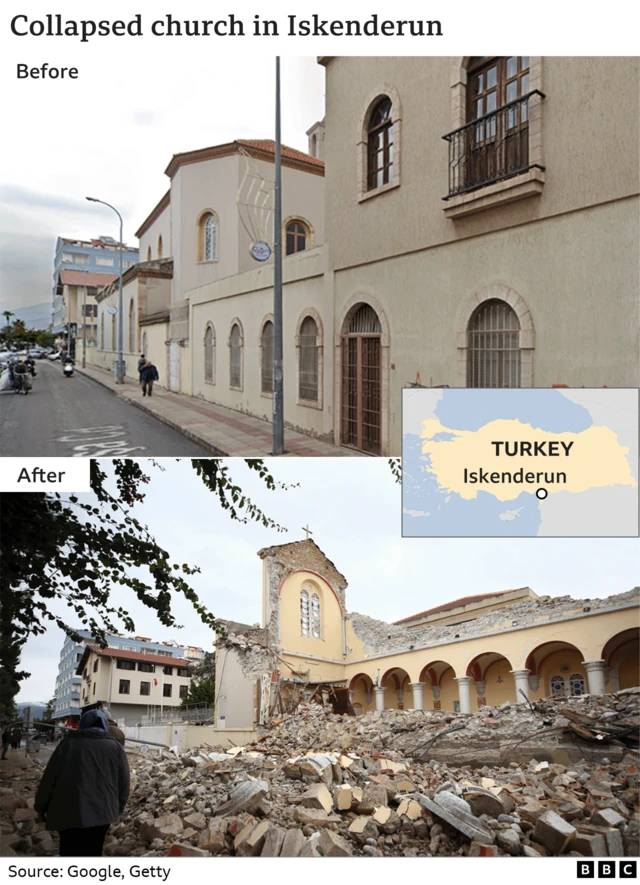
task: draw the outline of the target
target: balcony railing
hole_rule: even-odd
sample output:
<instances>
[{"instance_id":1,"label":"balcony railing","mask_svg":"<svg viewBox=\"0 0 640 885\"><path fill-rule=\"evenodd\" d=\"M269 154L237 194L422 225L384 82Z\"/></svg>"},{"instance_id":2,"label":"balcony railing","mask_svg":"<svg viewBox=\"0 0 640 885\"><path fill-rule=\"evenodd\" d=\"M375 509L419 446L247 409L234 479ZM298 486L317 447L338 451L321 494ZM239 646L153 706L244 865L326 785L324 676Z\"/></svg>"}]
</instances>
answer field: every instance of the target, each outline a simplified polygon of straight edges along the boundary
<instances>
[{"instance_id":1,"label":"balcony railing","mask_svg":"<svg viewBox=\"0 0 640 885\"><path fill-rule=\"evenodd\" d=\"M537 89L443 136L448 143L449 156L448 160L449 178L448 194L443 200L475 190L525 172L532 168L545 169L540 164L529 162L529 103L532 96L546 97Z\"/></svg>"}]
</instances>

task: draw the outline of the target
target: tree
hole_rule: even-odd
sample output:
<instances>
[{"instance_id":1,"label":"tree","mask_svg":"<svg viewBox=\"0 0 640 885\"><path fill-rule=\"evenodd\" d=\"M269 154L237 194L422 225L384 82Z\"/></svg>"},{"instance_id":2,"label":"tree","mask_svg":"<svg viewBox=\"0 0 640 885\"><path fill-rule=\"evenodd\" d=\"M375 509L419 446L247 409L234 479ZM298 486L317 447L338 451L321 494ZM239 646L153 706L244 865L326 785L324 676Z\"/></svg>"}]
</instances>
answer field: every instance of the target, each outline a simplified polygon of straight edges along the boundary
<instances>
[{"instance_id":1,"label":"tree","mask_svg":"<svg viewBox=\"0 0 640 885\"><path fill-rule=\"evenodd\" d=\"M204 659L194 667L191 672L191 680L188 694L181 700L181 707L185 707L193 705L197 705L209 707L213 707L215 703L215 653L205 652Z\"/></svg>"},{"instance_id":2,"label":"tree","mask_svg":"<svg viewBox=\"0 0 640 885\"><path fill-rule=\"evenodd\" d=\"M4 310L6 311L3 311L3 315L5 318L6 322L6 326L9 326L11 317L15 315L13 311L8 310Z\"/></svg>"},{"instance_id":3,"label":"tree","mask_svg":"<svg viewBox=\"0 0 640 885\"><path fill-rule=\"evenodd\" d=\"M45 493L3 493L0 511L0 534L2 538L0 665L0 712L9 709L21 683L29 674L19 669L21 649L30 636L44 634L47 623L54 623L77 642L81 638L70 622L52 609L52 602L64 600L74 621L90 631L96 643L106 648L106 634L123 631L135 632L135 622L123 606L112 603L113 586L126 587L168 627L178 627L171 606L175 593L185 597L213 633L224 633L222 626L199 599L188 579L200 569L196 566L174 562L149 531L131 512L144 498L143 489L151 477L133 460L114 460L111 481L97 460L90 461L91 493L82 497ZM282 532L287 530L270 518L233 481L229 466L216 459L192 459L189 463L230 519L245 523L253 521ZM258 474L267 490L292 487L275 481L262 459L245 459L247 466ZM162 469L153 459L150 464Z\"/></svg>"}]
</instances>

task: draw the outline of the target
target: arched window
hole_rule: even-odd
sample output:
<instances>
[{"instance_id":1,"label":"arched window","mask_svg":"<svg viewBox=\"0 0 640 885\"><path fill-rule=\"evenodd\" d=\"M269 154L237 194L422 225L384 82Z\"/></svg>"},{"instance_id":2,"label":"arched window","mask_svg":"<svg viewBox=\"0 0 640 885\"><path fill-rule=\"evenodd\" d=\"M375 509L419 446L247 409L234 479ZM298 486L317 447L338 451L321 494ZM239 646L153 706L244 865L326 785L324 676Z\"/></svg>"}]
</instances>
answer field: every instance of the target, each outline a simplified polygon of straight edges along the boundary
<instances>
[{"instance_id":1,"label":"arched window","mask_svg":"<svg viewBox=\"0 0 640 885\"><path fill-rule=\"evenodd\" d=\"M318 593L315 592L311 594L310 628L311 636L314 638L321 639L321 614L320 599Z\"/></svg>"},{"instance_id":2,"label":"arched window","mask_svg":"<svg viewBox=\"0 0 640 885\"><path fill-rule=\"evenodd\" d=\"M147 356L147 332L145 331L142 336L142 353Z\"/></svg>"},{"instance_id":3,"label":"arched window","mask_svg":"<svg viewBox=\"0 0 640 885\"><path fill-rule=\"evenodd\" d=\"M214 383L215 359L215 333L213 328L210 324L206 329L204 343L204 376L206 382Z\"/></svg>"},{"instance_id":4,"label":"arched window","mask_svg":"<svg viewBox=\"0 0 640 885\"><path fill-rule=\"evenodd\" d=\"M111 319L111 351L117 351L116 338L116 314L112 314Z\"/></svg>"},{"instance_id":5,"label":"arched window","mask_svg":"<svg viewBox=\"0 0 640 885\"><path fill-rule=\"evenodd\" d=\"M367 130L367 186L368 190L376 189L393 180L393 138L392 105L391 100L385 95L374 107L370 115Z\"/></svg>"},{"instance_id":6,"label":"arched window","mask_svg":"<svg viewBox=\"0 0 640 885\"><path fill-rule=\"evenodd\" d=\"M270 320L265 322L262 331L260 344L261 350L261 389L263 393L273 393L273 370L274 348L274 328L273 324Z\"/></svg>"},{"instance_id":7,"label":"arched window","mask_svg":"<svg viewBox=\"0 0 640 885\"><path fill-rule=\"evenodd\" d=\"M234 323L232 327L229 341L230 347L230 387L241 388L242 384L242 336L239 323Z\"/></svg>"},{"instance_id":8,"label":"arched window","mask_svg":"<svg viewBox=\"0 0 640 885\"><path fill-rule=\"evenodd\" d=\"M307 316L303 321L300 328L299 343L300 348L299 357L299 398L312 402L317 402L319 385L318 370L318 349L317 345L318 329L316 322L311 316Z\"/></svg>"},{"instance_id":9,"label":"arched window","mask_svg":"<svg viewBox=\"0 0 640 885\"><path fill-rule=\"evenodd\" d=\"M306 636L310 636L310 604L309 593L304 587L300 594L300 613L301 635Z\"/></svg>"},{"instance_id":10,"label":"arched window","mask_svg":"<svg viewBox=\"0 0 640 885\"><path fill-rule=\"evenodd\" d=\"M217 221L216 217L213 213L209 213L201 220L201 246L200 251L202 261L211 261L217 259Z\"/></svg>"},{"instance_id":11,"label":"arched window","mask_svg":"<svg viewBox=\"0 0 640 885\"><path fill-rule=\"evenodd\" d=\"M467 388L520 388L520 326L517 314L510 305L500 299L492 299L481 304L472 315L467 330L468 345L467 362Z\"/></svg>"},{"instance_id":12,"label":"arched window","mask_svg":"<svg viewBox=\"0 0 640 885\"><path fill-rule=\"evenodd\" d=\"M565 681L563 675L558 674L551 677L550 682L551 695L565 695Z\"/></svg>"},{"instance_id":13,"label":"arched window","mask_svg":"<svg viewBox=\"0 0 640 885\"><path fill-rule=\"evenodd\" d=\"M135 328L134 305L134 300L130 299L128 325L129 336L128 349L130 353L134 353L135 349Z\"/></svg>"},{"instance_id":14,"label":"arched window","mask_svg":"<svg viewBox=\"0 0 640 885\"><path fill-rule=\"evenodd\" d=\"M162 236L160 235L158 236L157 245L157 256L160 260L163 256L163 245Z\"/></svg>"},{"instance_id":15,"label":"arched window","mask_svg":"<svg viewBox=\"0 0 640 885\"><path fill-rule=\"evenodd\" d=\"M579 673L574 673L569 678L570 696L582 696L585 692L585 679L583 675Z\"/></svg>"},{"instance_id":16,"label":"arched window","mask_svg":"<svg viewBox=\"0 0 640 885\"><path fill-rule=\"evenodd\" d=\"M147 261L151 261L152 259L152 255L151 248L152 247L148 246L147 251Z\"/></svg>"},{"instance_id":17,"label":"arched window","mask_svg":"<svg viewBox=\"0 0 640 885\"><path fill-rule=\"evenodd\" d=\"M288 222L286 229L286 256L300 252L305 251L307 247L307 241L309 237L309 230L306 224L298 220Z\"/></svg>"}]
</instances>

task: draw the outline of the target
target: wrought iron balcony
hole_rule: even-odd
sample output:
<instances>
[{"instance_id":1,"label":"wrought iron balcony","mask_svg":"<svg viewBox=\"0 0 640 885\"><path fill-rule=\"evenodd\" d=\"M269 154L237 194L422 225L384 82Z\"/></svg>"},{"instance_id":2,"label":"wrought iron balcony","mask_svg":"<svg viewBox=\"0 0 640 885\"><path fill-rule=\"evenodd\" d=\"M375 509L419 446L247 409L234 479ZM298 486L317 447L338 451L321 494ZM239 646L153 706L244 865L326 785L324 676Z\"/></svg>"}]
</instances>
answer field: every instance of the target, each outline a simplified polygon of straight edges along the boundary
<instances>
[{"instance_id":1,"label":"wrought iron balcony","mask_svg":"<svg viewBox=\"0 0 640 885\"><path fill-rule=\"evenodd\" d=\"M449 174L448 193L444 200L472 191L525 172L532 168L545 169L539 164L529 162L529 103L532 96L546 97L537 89L443 136L448 143L449 158L448 163Z\"/></svg>"}]
</instances>

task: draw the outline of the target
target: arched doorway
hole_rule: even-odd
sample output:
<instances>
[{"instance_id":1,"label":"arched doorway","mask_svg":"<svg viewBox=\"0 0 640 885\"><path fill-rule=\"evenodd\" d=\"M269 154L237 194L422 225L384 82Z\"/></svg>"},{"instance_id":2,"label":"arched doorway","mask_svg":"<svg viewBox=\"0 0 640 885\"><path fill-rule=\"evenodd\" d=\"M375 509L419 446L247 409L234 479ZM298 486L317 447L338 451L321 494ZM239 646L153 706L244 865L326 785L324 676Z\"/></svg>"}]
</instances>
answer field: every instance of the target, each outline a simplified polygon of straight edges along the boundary
<instances>
[{"instance_id":1,"label":"arched doorway","mask_svg":"<svg viewBox=\"0 0 640 885\"><path fill-rule=\"evenodd\" d=\"M604 646L601 658L605 661L606 689L613 692L640 685L640 630L636 628L630 628L611 637Z\"/></svg>"},{"instance_id":2,"label":"arched doorway","mask_svg":"<svg viewBox=\"0 0 640 885\"><path fill-rule=\"evenodd\" d=\"M357 717L368 711L375 709L375 703L372 679L366 674L358 674L351 679L349 686L349 692L350 702Z\"/></svg>"},{"instance_id":3,"label":"arched doorway","mask_svg":"<svg viewBox=\"0 0 640 885\"><path fill-rule=\"evenodd\" d=\"M385 689L384 696L384 705L385 709L413 709L413 701L412 692L410 688L410 678L408 674L404 669L395 667L389 670L384 674L381 680L381 686Z\"/></svg>"},{"instance_id":4,"label":"arched doorway","mask_svg":"<svg viewBox=\"0 0 640 885\"><path fill-rule=\"evenodd\" d=\"M487 652L478 655L473 659L467 668L466 675L473 678L475 685L476 702L474 706L473 690L471 694L472 709L485 705L496 706L506 702L512 702L523 703L522 695L518 698L514 678L511 674L512 666L508 659L499 653Z\"/></svg>"},{"instance_id":5,"label":"arched doorway","mask_svg":"<svg viewBox=\"0 0 640 885\"><path fill-rule=\"evenodd\" d=\"M457 685L455 681L456 674L453 668L448 662L439 660L431 662L424 666L421 672L419 681L426 685L423 691L424 709L430 709L454 712L459 706Z\"/></svg>"},{"instance_id":6,"label":"arched doorway","mask_svg":"<svg viewBox=\"0 0 640 885\"><path fill-rule=\"evenodd\" d=\"M529 671L529 694L531 700L550 696L561 697L580 696L588 691L588 680L586 671L583 665L584 654L575 646L565 641L551 641L535 647L528 655L525 666Z\"/></svg>"},{"instance_id":7,"label":"arched doorway","mask_svg":"<svg viewBox=\"0 0 640 885\"><path fill-rule=\"evenodd\" d=\"M342 444L373 455L381 454L381 343L382 327L376 311L367 303L359 303L349 313L344 324L342 334L342 406L341 439Z\"/></svg>"}]
</instances>

